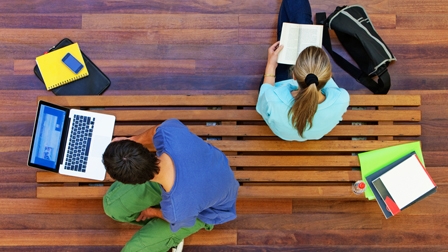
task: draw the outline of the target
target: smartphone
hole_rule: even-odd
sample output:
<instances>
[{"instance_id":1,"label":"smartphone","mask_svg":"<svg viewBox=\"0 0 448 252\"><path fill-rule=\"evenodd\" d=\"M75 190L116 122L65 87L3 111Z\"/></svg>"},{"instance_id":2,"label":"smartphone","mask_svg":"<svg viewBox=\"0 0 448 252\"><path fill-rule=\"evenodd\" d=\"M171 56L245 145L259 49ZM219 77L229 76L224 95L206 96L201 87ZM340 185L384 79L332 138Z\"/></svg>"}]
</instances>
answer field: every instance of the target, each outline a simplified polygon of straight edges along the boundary
<instances>
[{"instance_id":1,"label":"smartphone","mask_svg":"<svg viewBox=\"0 0 448 252\"><path fill-rule=\"evenodd\" d=\"M69 53L67 53L63 58L62 60L64 64L70 68L74 73L78 74L84 66L71 54Z\"/></svg>"}]
</instances>

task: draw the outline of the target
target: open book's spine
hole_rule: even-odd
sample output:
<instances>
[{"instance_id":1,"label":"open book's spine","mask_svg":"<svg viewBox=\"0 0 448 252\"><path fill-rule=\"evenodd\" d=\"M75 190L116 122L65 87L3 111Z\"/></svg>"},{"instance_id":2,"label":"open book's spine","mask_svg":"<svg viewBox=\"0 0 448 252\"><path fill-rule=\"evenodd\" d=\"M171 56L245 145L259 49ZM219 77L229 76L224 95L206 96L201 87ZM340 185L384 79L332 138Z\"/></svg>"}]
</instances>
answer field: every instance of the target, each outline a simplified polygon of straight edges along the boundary
<instances>
[{"instance_id":1,"label":"open book's spine","mask_svg":"<svg viewBox=\"0 0 448 252\"><path fill-rule=\"evenodd\" d=\"M89 74L87 73L82 74L76 75L76 76L66 80L60 82L50 86L49 87L47 90L50 90L55 88L69 83L74 81L88 76Z\"/></svg>"}]
</instances>

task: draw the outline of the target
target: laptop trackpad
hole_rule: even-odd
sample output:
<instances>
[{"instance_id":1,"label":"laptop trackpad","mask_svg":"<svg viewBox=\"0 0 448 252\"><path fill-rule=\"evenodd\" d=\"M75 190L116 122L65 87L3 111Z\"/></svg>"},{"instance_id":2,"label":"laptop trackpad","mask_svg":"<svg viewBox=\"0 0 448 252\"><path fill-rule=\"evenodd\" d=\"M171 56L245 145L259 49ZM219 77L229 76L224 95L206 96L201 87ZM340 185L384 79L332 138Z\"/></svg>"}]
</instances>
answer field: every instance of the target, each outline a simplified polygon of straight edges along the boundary
<instances>
[{"instance_id":1,"label":"laptop trackpad","mask_svg":"<svg viewBox=\"0 0 448 252\"><path fill-rule=\"evenodd\" d=\"M110 137L102 136L94 136L92 140L92 145L89 152L89 156L93 157L97 157L101 159L102 161L102 157L105 150L111 141Z\"/></svg>"}]
</instances>

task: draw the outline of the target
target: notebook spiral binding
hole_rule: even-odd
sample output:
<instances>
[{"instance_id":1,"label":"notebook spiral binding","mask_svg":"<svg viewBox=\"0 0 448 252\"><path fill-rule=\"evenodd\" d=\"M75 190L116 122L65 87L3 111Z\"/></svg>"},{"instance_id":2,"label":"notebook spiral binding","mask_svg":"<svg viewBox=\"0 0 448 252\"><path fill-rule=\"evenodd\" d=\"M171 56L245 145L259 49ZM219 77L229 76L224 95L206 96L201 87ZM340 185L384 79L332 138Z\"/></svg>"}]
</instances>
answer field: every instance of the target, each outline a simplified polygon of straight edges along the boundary
<instances>
[{"instance_id":1,"label":"notebook spiral binding","mask_svg":"<svg viewBox=\"0 0 448 252\"><path fill-rule=\"evenodd\" d=\"M52 89L63 85L74 81L88 76L90 74L88 73L82 73L84 74L80 74L74 77L60 82L54 85L50 86L50 88L48 89Z\"/></svg>"}]
</instances>

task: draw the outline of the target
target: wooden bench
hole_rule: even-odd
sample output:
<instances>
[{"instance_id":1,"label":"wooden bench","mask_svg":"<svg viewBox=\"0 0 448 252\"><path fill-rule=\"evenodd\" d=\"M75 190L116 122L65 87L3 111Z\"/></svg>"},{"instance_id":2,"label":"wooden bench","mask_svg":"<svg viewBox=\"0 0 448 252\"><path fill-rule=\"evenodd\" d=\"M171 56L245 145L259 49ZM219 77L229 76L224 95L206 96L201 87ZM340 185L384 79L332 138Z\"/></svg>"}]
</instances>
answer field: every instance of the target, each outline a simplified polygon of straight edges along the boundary
<instances>
[{"instance_id":1,"label":"wooden bench","mask_svg":"<svg viewBox=\"0 0 448 252\"><path fill-rule=\"evenodd\" d=\"M226 153L237 180L241 183L239 198L316 198L329 199L333 198L364 199L363 195L355 195L351 190L352 183L361 178L357 153L409 142L421 135L421 113L418 107L421 103L420 95L351 95L350 107L343 117L343 121L321 140L302 142L290 142L281 140L272 133L255 109L257 93L251 92L243 94L219 95L152 95L130 96L47 96L39 98L62 106L92 110L115 115L117 119L114 136L129 136L143 132L148 126L158 124L169 118L177 118L187 125L190 130ZM107 176L104 182L91 181L43 171L38 171L37 176L37 198L101 198L114 180Z\"/></svg>"}]
</instances>

